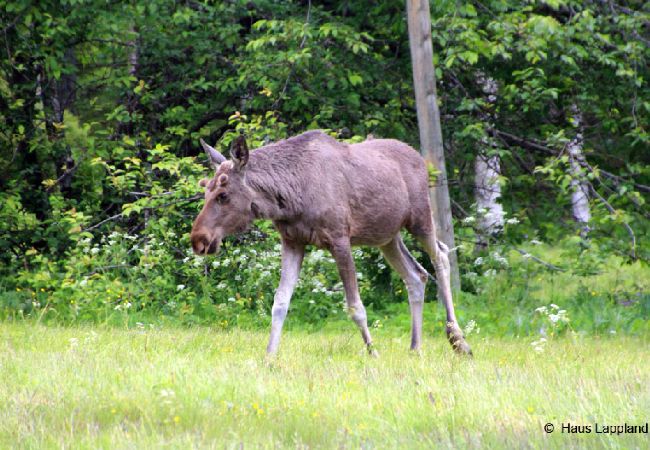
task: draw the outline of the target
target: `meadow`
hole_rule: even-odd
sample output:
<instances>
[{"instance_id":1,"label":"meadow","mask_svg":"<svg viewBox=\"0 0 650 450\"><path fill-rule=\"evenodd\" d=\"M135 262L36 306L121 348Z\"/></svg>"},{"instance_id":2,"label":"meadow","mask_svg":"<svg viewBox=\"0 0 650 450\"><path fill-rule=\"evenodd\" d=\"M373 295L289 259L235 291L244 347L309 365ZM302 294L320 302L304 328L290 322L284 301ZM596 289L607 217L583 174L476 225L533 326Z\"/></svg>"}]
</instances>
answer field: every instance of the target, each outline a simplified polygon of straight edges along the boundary
<instances>
[{"instance_id":1,"label":"meadow","mask_svg":"<svg viewBox=\"0 0 650 450\"><path fill-rule=\"evenodd\" d=\"M263 356L267 331L142 325L129 329L110 326L46 326L28 321L0 324L0 448L502 448L649 448L649 434L595 434L594 425L646 424L650 419L649 336L582 336L573 332L547 341L540 350L531 345L531 339L469 335L476 356L470 360L454 355L440 332L432 326L425 327L425 341L420 355L408 351L409 335L394 327L374 328L374 337L381 355L377 359L365 355L353 324L336 331L307 332L293 329L284 334L280 354L270 361ZM562 434L561 424L593 426L590 434ZM547 423L555 424L553 434L543 431Z\"/></svg>"},{"instance_id":2,"label":"meadow","mask_svg":"<svg viewBox=\"0 0 650 450\"><path fill-rule=\"evenodd\" d=\"M323 2L301 1L8 1L0 9L3 42L0 64L0 449L240 448L650 448L649 434L598 434L595 426L642 425L650 422L650 100L649 3L548 0ZM250 231L225 238L219 256L196 256L189 238L192 224L206 202L200 181L213 172L200 146L201 139L232 160L235 143L243 134L253 154L262 147L317 128L346 144L390 137L407 143L433 163L429 171L437 218L457 259L456 314L475 355L471 360L454 355L444 336L445 316L432 281L427 289L422 353L409 352L410 322L405 285L377 249L354 248L359 291L380 358L369 358L348 313L338 269L328 251L308 247L277 357L269 360L264 354L280 270L280 237L271 220L256 220ZM277 186L291 185L291 199L251 182L245 191L277 202L283 224L311 215L286 205L319 206L329 223L332 209L305 190L292 156L268 165L270 177L281 164L288 177L274 177ZM431 274L430 260L412 237L404 235L406 246ZM324 164L313 183L349 179ZM563 424L583 428L591 433L562 433ZM227 196L237 199L236 184L232 177ZM264 216L251 199L250 217ZM385 203L371 198L366 206L386 208ZM360 206L350 196L349 210Z\"/></svg>"}]
</instances>

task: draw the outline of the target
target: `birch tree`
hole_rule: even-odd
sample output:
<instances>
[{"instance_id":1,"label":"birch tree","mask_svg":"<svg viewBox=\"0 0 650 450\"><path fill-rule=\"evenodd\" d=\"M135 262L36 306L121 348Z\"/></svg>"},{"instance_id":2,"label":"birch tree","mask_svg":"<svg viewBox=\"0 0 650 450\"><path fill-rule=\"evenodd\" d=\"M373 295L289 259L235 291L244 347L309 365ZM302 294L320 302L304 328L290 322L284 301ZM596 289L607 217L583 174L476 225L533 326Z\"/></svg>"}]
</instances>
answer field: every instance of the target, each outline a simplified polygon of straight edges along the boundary
<instances>
[{"instance_id":1,"label":"birch tree","mask_svg":"<svg viewBox=\"0 0 650 450\"><path fill-rule=\"evenodd\" d=\"M481 119L488 131L481 140L481 144L475 162L475 197L478 214L477 225L478 236L477 243L477 251L488 246L489 237L500 233L504 225L504 210L500 202L501 194L501 185L499 179L501 175L501 164L500 157L496 151L497 144L489 131L493 129L496 118L495 105L497 99L498 83L491 77L480 71L476 75L476 80L483 94L484 112L481 113Z\"/></svg>"},{"instance_id":2,"label":"birch tree","mask_svg":"<svg viewBox=\"0 0 650 450\"><path fill-rule=\"evenodd\" d=\"M591 213L589 201L589 183L584 177L584 171L583 166L585 161L583 152L584 144L584 128L582 115L578 106L574 103L571 107L571 123L576 129L575 137L568 143L567 150L569 157L569 170L571 178L571 196L572 214L575 221L582 226L582 231L583 235L587 233L589 229L588 224L591 218Z\"/></svg>"}]
</instances>

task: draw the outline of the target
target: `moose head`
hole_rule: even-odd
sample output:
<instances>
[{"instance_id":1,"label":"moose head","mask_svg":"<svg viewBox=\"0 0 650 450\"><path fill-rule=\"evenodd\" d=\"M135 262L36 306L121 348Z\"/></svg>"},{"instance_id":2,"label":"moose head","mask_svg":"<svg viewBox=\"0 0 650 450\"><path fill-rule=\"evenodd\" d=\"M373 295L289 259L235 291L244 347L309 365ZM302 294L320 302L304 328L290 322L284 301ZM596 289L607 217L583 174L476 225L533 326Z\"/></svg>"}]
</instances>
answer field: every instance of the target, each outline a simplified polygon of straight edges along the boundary
<instances>
[{"instance_id":1,"label":"moose head","mask_svg":"<svg viewBox=\"0 0 650 450\"><path fill-rule=\"evenodd\" d=\"M194 252L201 255L218 253L223 237L246 230L250 225L255 217L253 199L253 191L245 184L245 172L249 157L249 150L243 135L239 135L233 142L230 153L232 160L227 160L221 153L201 140L201 144L209 158L215 172L213 179L204 179L198 184L205 189L205 200L202 210L194 221L191 233L191 241Z\"/></svg>"}]
</instances>

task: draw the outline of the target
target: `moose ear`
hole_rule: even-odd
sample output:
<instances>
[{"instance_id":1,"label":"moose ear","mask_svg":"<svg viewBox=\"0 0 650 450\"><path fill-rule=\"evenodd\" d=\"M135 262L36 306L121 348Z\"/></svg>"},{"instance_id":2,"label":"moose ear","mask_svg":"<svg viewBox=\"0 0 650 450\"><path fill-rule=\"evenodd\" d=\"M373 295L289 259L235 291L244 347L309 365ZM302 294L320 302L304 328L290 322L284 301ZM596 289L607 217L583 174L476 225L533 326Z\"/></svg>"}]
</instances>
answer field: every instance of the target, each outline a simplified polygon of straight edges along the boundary
<instances>
[{"instance_id":1,"label":"moose ear","mask_svg":"<svg viewBox=\"0 0 650 450\"><path fill-rule=\"evenodd\" d=\"M244 135L240 134L233 142L230 153L231 153L231 157L237 169L240 170L247 164L249 157L249 151Z\"/></svg>"},{"instance_id":2,"label":"moose ear","mask_svg":"<svg viewBox=\"0 0 650 450\"><path fill-rule=\"evenodd\" d=\"M222 154L212 147L207 144L202 138L200 141L201 145L208 156L210 160L211 165L216 169L222 162L226 161L226 159Z\"/></svg>"}]
</instances>

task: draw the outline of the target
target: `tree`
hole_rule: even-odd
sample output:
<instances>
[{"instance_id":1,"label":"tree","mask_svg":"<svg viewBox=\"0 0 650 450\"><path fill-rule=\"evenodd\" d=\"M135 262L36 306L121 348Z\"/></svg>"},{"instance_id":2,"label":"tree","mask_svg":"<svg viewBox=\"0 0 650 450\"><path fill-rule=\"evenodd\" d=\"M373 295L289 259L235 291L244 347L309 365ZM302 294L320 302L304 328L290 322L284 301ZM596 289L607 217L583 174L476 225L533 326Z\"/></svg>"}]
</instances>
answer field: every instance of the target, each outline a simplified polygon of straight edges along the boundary
<instances>
[{"instance_id":1,"label":"tree","mask_svg":"<svg viewBox=\"0 0 650 450\"><path fill-rule=\"evenodd\" d=\"M432 49L430 12L428 0L407 0L407 8L409 39L413 71L413 75L420 140L420 150L427 163L433 164L437 173L436 182L430 193L434 219L437 229L438 238L451 249L455 248L451 207L447 179L447 174L440 121ZM460 289L460 280L456 254L453 250L449 256L451 268L451 281L453 289Z\"/></svg>"},{"instance_id":2,"label":"tree","mask_svg":"<svg viewBox=\"0 0 650 450\"><path fill-rule=\"evenodd\" d=\"M589 184L586 180L584 173L585 158L583 154L584 142L584 124L582 115L577 105L573 104L570 108L571 118L572 125L576 128L576 132L575 136L567 145L569 160L568 168L571 179L571 203L573 219L583 227L582 233L586 234L588 230L588 224L591 218L591 213L589 201Z\"/></svg>"},{"instance_id":3,"label":"tree","mask_svg":"<svg viewBox=\"0 0 650 450\"><path fill-rule=\"evenodd\" d=\"M484 108L481 112L480 117L488 132L481 138L478 152L475 163L475 193L478 218L477 227L477 244L476 249L480 251L488 246L490 237L495 236L501 232L504 226L504 210L500 202L501 194L501 184L499 178L501 174L501 160L497 150L497 143L491 132L497 117L494 107L497 99L498 85L494 79L479 71L476 75L476 80L482 92Z\"/></svg>"}]
</instances>

